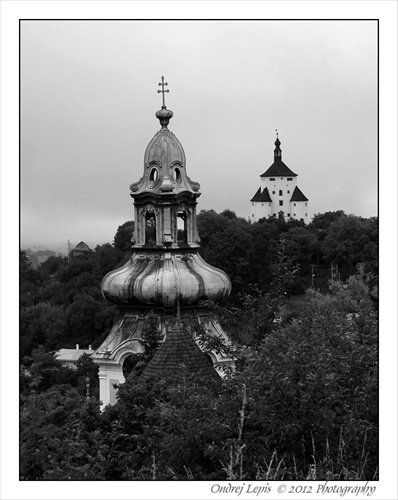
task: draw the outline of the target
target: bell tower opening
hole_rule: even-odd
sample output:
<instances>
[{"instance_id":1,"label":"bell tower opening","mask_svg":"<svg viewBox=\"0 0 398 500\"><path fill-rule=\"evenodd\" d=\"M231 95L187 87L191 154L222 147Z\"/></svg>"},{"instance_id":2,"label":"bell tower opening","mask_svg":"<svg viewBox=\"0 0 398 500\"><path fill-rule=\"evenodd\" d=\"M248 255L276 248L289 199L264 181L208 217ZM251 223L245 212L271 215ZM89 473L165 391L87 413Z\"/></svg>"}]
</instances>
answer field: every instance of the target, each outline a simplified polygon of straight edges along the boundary
<instances>
[{"instance_id":1,"label":"bell tower opening","mask_svg":"<svg viewBox=\"0 0 398 500\"><path fill-rule=\"evenodd\" d=\"M185 211L183 210L178 210L177 215L177 241L179 245L183 245L188 243L187 232L187 215Z\"/></svg>"},{"instance_id":2,"label":"bell tower opening","mask_svg":"<svg viewBox=\"0 0 398 500\"><path fill-rule=\"evenodd\" d=\"M150 245L156 245L156 220L155 213L152 211L148 211L145 216L145 244Z\"/></svg>"}]
</instances>

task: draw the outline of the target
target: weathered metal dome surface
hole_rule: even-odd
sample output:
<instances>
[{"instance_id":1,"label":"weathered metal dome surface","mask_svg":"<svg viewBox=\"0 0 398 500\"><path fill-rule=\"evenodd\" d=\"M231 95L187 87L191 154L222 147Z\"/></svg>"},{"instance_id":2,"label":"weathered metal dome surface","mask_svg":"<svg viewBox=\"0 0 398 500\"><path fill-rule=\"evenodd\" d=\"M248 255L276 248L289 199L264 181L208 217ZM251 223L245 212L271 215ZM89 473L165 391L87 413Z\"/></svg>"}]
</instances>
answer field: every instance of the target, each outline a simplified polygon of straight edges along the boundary
<instances>
[{"instance_id":1,"label":"weathered metal dome surface","mask_svg":"<svg viewBox=\"0 0 398 500\"><path fill-rule=\"evenodd\" d=\"M231 291L231 282L226 273L207 264L198 253L153 252L153 254L143 253L135 253L125 265L107 274L103 279L101 288L103 296L108 300L119 305L148 305L169 308L196 304L201 300L209 300L215 302L225 299Z\"/></svg>"},{"instance_id":2,"label":"weathered metal dome surface","mask_svg":"<svg viewBox=\"0 0 398 500\"><path fill-rule=\"evenodd\" d=\"M198 193L200 188L200 184L190 179L186 173L186 159L184 150L181 144L177 138L167 127L170 119L173 115L172 111L164 107L155 114L161 124L161 128L150 141L146 149L144 156L144 173L140 180L130 186L132 197L143 193L164 194L173 193L177 194L183 192Z\"/></svg>"},{"instance_id":3,"label":"weathered metal dome surface","mask_svg":"<svg viewBox=\"0 0 398 500\"><path fill-rule=\"evenodd\" d=\"M181 144L175 135L168 128L164 127L159 130L148 144L144 156L144 165L156 162L160 165L165 166L177 162L184 166L185 166L186 160L185 153Z\"/></svg>"}]
</instances>

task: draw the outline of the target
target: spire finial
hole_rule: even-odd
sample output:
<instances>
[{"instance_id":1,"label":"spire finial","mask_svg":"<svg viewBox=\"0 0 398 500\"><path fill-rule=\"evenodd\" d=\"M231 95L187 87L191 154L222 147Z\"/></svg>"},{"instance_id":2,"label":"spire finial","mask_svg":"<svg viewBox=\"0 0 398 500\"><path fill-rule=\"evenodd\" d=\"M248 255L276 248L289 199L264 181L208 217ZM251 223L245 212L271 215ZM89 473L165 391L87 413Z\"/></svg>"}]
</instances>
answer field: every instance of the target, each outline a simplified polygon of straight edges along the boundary
<instances>
[{"instance_id":1,"label":"spire finial","mask_svg":"<svg viewBox=\"0 0 398 500\"><path fill-rule=\"evenodd\" d=\"M161 79L162 81L158 85L162 87L162 90L158 90L157 93L162 93L163 100L162 109L156 112L156 116L159 120L161 124L163 129L168 127L167 126L169 122L169 121L173 115L172 111L167 109L165 104L165 100L164 93L169 92L168 88L166 91L164 87L168 85L168 83L164 82L164 78L162 75Z\"/></svg>"},{"instance_id":2,"label":"spire finial","mask_svg":"<svg viewBox=\"0 0 398 500\"><path fill-rule=\"evenodd\" d=\"M166 108L165 102L165 98L164 94L169 92L169 89L165 90L164 87L169 85L168 84L167 82L164 82L164 76L162 76L161 79L162 81L158 85L162 87L162 90L158 90L157 92L162 94L163 101L162 108Z\"/></svg>"},{"instance_id":3,"label":"spire finial","mask_svg":"<svg viewBox=\"0 0 398 500\"><path fill-rule=\"evenodd\" d=\"M274 144L275 144L274 155L275 160L277 159L281 159L282 157L282 152L280 148L281 143L278 136L278 131L279 130L275 129L276 135L276 140Z\"/></svg>"}]
</instances>

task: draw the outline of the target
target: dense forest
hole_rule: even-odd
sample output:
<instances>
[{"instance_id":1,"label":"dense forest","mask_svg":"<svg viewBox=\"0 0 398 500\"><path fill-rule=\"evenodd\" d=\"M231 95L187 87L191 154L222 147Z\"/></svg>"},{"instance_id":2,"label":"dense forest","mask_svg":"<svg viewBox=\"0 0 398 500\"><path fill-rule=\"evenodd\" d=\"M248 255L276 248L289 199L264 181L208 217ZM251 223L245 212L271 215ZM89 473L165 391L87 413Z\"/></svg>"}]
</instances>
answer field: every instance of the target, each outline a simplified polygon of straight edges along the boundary
<instances>
[{"instance_id":1,"label":"dense forest","mask_svg":"<svg viewBox=\"0 0 398 500\"><path fill-rule=\"evenodd\" d=\"M67 258L53 256L33 270L25 252L20 253L20 360L21 419L20 476L23 480L86 479L116 480L231 479L375 479L378 470L378 219L348 215L341 211L317 214L308 225L300 221L272 218L250 223L229 210L219 213L209 210L198 214L198 228L201 239L201 254L207 262L226 271L232 280L233 291L227 303L220 306L212 305L233 341L236 370L220 381L205 385L189 375L171 380L140 379L139 374L152 353L140 359L118 392L118 402L101 413L98 404L98 369L88 356L82 356L75 371L65 367L54 357L54 352L63 347L98 347L109 332L116 309L102 298L99 286L104 275L128 259L131 254L132 220L118 227L112 243L97 246L93 251ZM91 388L90 397L85 396L87 379ZM148 335L156 339L157 332L149 328Z\"/></svg>"}]
</instances>

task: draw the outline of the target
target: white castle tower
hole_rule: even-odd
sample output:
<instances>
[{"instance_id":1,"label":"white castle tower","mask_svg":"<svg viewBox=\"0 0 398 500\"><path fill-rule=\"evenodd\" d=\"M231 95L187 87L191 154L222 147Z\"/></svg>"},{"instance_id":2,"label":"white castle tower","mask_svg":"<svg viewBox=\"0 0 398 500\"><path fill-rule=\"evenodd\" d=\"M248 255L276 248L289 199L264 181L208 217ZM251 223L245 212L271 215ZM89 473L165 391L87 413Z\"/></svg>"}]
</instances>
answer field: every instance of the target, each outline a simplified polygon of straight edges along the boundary
<instances>
[{"instance_id":1,"label":"white castle tower","mask_svg":"<svg viewBox=\"0 0 398 500\"><path fill-rule=\"evenodd\" d=\"M278 137L275 142L274 159L274 163L260 176L261 180L260 186L251 201L251 208L250 221L255 222L262 218L283 216L286 220L291 219L303 219L305 223L309 222L308 211L308 200L297 185L297 175L286 166L282 161L282 151L280 147L281 143Z\"/></svg>"}]
</instances>

